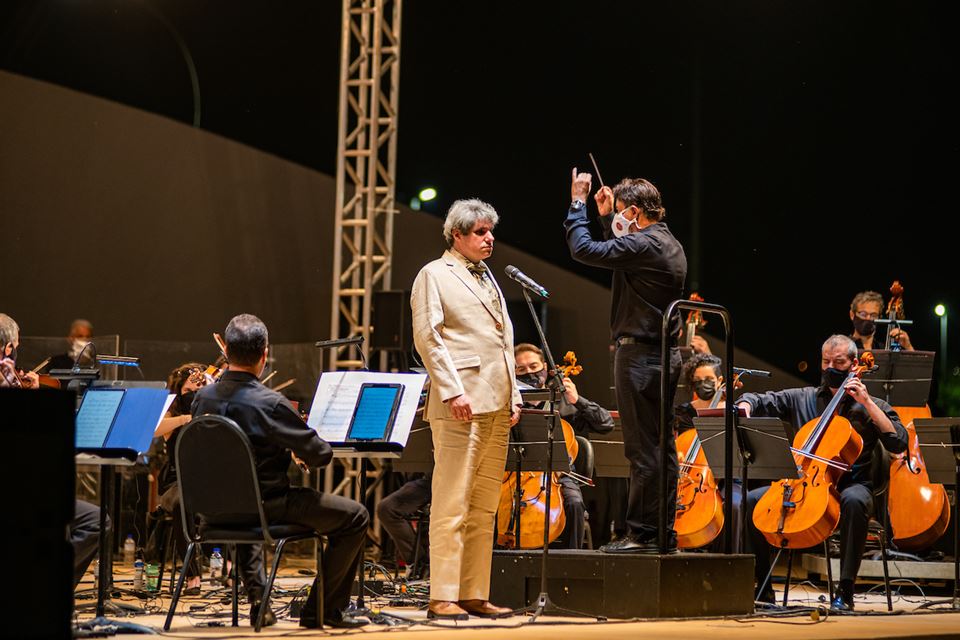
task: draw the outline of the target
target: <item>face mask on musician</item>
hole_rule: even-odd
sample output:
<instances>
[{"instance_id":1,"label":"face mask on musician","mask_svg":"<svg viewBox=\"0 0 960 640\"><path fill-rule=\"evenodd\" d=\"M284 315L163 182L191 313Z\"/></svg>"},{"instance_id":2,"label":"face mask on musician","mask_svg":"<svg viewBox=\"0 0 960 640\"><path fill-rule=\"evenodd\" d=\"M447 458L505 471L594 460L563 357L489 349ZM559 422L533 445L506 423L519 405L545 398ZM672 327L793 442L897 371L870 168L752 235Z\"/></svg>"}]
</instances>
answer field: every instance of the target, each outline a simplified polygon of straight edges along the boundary
<instances>
[{"instance_id":1,"label":"face mask on musician","mask_svg":"<svg viewBox=\"0 0 960 640\"><path fill-rule=\"evenodd\" d=\"M849 371L836 369L832 367L829 367L822 372L822 382L823 386L835 389L839 389L846 379L848 375Z\"/></svg>"},{"instance_id":2,"label":"face mask on musician","mask_svg":"<svg viewBox=\"0 0 960 640\"><path fill-rule=\"evenodd\" d=\"M616 213L611 224L611 229L615 237L620 238L625 236L631 233L631 227L635 223L625 217L624 212L630 209L629 206L622 211Z\"/></svg>"},{"instance_id":3,"label":"face mask on musician","mask_svg":"<svg viewBox=\"0 0 960 640\"><path fill-rule=\"evenodd\" d=\"M707 379L694 381L694 390L699 399L710 401L717 393L716 379L709 378Z\"/></svg>"},{"instance_id":4,"label":"face mask on musician","mask_svg":"<svg viewBox=\"0 0 960 640\"><path fill-rule=\"evenodd\" d=\"M544 387L546 381L547 373L546 369L536 372L531 372L519 375L515 378L520 382L535 388L540 388Z\"/></svg>"},{"instance_id":5,"label":"face mask on musician","mask_svg":"<svg viewBox=\"0 0 960 640\"><path fill-rule=\"evenodd\" d=\"M69 353L69 356L73 358L77 358L83 350L89 343L89 341L80 339L77 339L72 341Z\"/></svg>"},{"instance_id":6,"label":"face mask on musician","mask_svg":"<svg viewBox=\"0 0 960 640\"><path fill-rule=\"evenodd\" d=\"M876 330L876 325L873 319L864 319L854 316L853 323L856 331L858 335L865 336L873 335Z\"/></svg>"}]
</instances>

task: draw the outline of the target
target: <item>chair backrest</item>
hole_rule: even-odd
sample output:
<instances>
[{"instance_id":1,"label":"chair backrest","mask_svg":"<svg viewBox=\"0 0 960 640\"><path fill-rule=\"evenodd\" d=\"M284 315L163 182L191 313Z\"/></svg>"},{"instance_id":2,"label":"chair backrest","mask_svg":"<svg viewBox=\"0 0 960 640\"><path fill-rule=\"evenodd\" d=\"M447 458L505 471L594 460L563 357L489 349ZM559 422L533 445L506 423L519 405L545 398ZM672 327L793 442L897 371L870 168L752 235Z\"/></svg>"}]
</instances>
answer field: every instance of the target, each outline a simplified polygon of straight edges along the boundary
<instances>
[{"instance_id":1,"label":"chair backrest","mask_svg":"<svg viewBox=\"0 0 960 640\"><path fill-rule=\"evenodd\" d=\"M200 518L211 524L259 526L268 535L254 459L248 437L232 419L218 415L207 414L196 417L183 427L178 437L175 451L176 467L181 498L181 509L185 529L190 539L197 539L196 518Z\"/></svg>"},{"instance_id":2,"label":"chair backrest","mask_svg":"<svg viewBox=\"0 0 960 640\"><path fill-rule=\"evenodd\" d=\"M890 474L891 456L878 440L875 445L871 460L871 472L872 490L875 498L885 493L889 485Z\"/></svg>"},{"instance_id":3,"label":"chair backrest","mask_svg":"<svg viewBox=\"0 0 960 640\"><path fill-rule=\"evenodd\" d=\"M591 441L587 438L583 436L577 435L576 438L578 445L578 454L574 463L576 472L589 478L593 478L595 462L593 445Z\"/></svg>"}]
</instances>

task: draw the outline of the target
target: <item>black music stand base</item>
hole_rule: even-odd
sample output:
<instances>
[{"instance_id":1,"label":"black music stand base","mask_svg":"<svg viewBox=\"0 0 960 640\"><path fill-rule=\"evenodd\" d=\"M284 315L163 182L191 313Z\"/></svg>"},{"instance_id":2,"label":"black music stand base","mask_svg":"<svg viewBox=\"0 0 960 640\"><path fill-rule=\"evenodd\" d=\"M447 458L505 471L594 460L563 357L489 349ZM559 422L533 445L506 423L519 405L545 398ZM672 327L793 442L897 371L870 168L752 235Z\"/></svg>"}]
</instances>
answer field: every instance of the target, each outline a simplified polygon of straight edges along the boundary
<instances>
[{"instance_id":1,"label":"black music stand base","mask_svg":"<svg viewBox=\"0 0 960 640\"><path fill-rule=\"evenodd\" d=\"M112 587L113 562L110 550L111 528L107 526L106 507L113 499L113 484L115 476L112 465L102 465L100 469L100 535L98 569L97 602L75 607L75 612L95 610L96 617L88 621L77 623L73 629L73 637L114 635L119 632L130 633L157 634L155 630L145 626L113 620L105 617L106 610L116 615L144 614L144 609L133 605L114 603L106 596Z\"/></svg>"},{"instance_id":2,"label":"black music stand base","mask_svg":"<svg viewBox=\"0 0 960 640\"><path fill-rule=\"evenodd\" d=\"M555 418L547 432L547 464L544 473L545 495L544 529L543 546L541 560L541 572L540 590L536 603L512 612L521 615L527 614L531 615L530 622L535 622L538 617L550 613L565 613L575 615L583 615L576 612L564 609L553 604L550 599L547 588L547 567L549 551L549 521L551 505L551 483L549 474L553 473L553 454L554 432L557 422ZM557 399L557 393L562 386L552 354L548 344L539 319L533 306L531 298L527 289L523 287L523 294L535 326L538 332L546 359L548 368L548 375L554 376L551 386L551 409L555 410ZM521 479L517 477L518 484Z\"/></svg>"},{"instance_id":3,"label":"black music stand base","mask_svg":"<svg viewBox=\"0 0 960 640\"><path fill-rule=\"evenodd\" d=\"M383 612L377 613L365 605L365 558L367 547L367 536L365 535L361 546L357 577L358 591L357 601L349 603L346 612L353 616L365 616L374 624L381 624L391 626L402 619ZM368 469L366 457L360 457L360 503L365 505L367 490L367 477ZM318 576L318 580L323 580L323 576Z\"/></svg>"}]
</instances>

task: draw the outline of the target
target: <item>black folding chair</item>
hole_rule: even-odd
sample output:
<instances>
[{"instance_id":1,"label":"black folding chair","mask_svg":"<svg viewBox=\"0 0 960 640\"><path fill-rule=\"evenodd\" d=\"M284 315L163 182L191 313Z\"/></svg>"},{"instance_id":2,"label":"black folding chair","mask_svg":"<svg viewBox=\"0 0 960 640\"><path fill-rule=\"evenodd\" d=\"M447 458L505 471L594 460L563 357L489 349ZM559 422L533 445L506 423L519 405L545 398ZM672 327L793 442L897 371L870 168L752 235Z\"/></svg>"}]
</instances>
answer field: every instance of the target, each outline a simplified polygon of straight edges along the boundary
<instances>
[{"instance_id":1,"label":"black folding chair","mask_svg":"<svg viewBox=\"0 0 960 640\"><path fill-rule=\"evenodd\" d=\"M255 623L255 631L260 631L284 548L287 542L313 538L317 543L317 600L318 622L323 625L323 599L322 544L321 535L309 527L295 524L268 523L263 508L254 460L247 436L233 420L219 415L203 415L195 418L182 428L175 451L178 480L181 493L181 514L189 541L182 566L188 566L201 543L227 544L233 561L232 625L238 627L238 586L239 580L236 547L242 544L276 544L276 552ZM164 626L165 631L169 629L186 576L184 571L180 574Z\"/></svg>"}]
</instances>

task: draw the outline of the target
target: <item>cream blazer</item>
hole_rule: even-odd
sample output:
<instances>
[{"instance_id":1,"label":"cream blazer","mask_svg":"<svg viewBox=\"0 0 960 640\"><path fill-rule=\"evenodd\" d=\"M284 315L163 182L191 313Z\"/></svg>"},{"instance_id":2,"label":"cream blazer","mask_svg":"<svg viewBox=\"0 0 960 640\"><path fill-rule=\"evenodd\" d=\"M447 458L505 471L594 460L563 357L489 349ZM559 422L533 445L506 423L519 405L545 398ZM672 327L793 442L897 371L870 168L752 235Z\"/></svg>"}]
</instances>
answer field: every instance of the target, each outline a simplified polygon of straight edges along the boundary
<instances>
[{"instance_id":1,"label":"cream blazer","mask_svg":"<svg viewBox=\"0 0 960 640\"><path fill-rule=\"evenodd\" d=\"M515 362L513 348L513 329L502 292L488 269L488 274L500 299L502 315L498 315L488 295L462 260L449 251L445 251L442 257L425 265L415 279L411 292L412 326L415 345L430 376L430 387L424 414L425 419L454 419L446 401L464 393L470 398L473 413L487 413L522 403L515 377Z\"/></svg>"}]
</instances>

